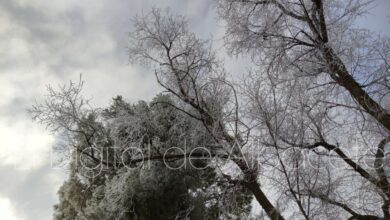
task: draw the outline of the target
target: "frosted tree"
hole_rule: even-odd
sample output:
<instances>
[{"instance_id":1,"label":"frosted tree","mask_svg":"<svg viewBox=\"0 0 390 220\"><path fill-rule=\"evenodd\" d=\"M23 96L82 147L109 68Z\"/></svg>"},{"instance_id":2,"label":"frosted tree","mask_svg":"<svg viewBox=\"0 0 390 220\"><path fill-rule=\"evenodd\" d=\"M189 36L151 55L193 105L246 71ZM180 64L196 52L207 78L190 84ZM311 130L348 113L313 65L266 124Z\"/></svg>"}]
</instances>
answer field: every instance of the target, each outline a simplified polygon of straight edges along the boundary
<instances>
[{"instance_id":1,"label":"frosted tree","mask_svg":"<svg viewBox=\"0 0 390 220\"><path fill-rule=\"evenodd\" d=\"M130 59L143 64L152 65L159 84L181 102L176 108L202 123L213 139L215 146L232 157L226 158L225 154L216 154L219 158L234 163L241 173L239 177L224 175L231 182L241 182L254 196L268 217L272 219L374 219L389 218L389 188L386 159L389 126L387 77L389 72L388 58L389 40L353 26L354 19L363 13L369 3L362 1L287 1L279 0L251 1L219 0L217 8L221 17L226 23L226 41L231 53L249 55L253 61L253 67L241 83L231 83L221 61L217 59L209 41L201 40L188 30L186 18L156 9L148 14L136 18L130 42Z\"/></svg>"},{"instance_id":2,"label":"frosted tree","mask_svg":"<svg viewBox=\"0 0 390 220\"><path fill-rule=\"evenodd\" d=\"M134 30L131 35L130 58L135 61L146 64L152 62L155 68L155 73L158 83L175 97L179 99L184 106L174 106L203 124L204 128L212 137L214 141L213 145L222 150L223 153L214 152L218 157L233 162L241 171L242 176L238 179L231 179L229 175L224 175L229 181L239 182L252 192L256 199L270 216L274 219L283 219L283 218L264 193L257 181L258 173L256 161L246 156L242 149L249 140L248 134L249 129L241 120L239 116L237 94L234 86L225 79L226 72L220 64L210 46L209 42L200 40L188 30L186 21L183 17L171 15L168 11L164 15L160 10L156 9L149 14L135 19Z\"/></svg>"},{"instance_id":3,"label":"frosted tree","mask_svg":"<svg viewBox=\"0 0 390 220\"><path fill-rule=\"evenodd\" d=\"M142 101L132 106L119 96L113 100L113 104L108 109L91 109L80 95L82 83L78 84L71 83L69 87L62 87L58 92L49 87L49 96L45 103L35 105L31 111L38 120L66 137L65 143L73 149L70 161L70 177L59 190L60 203L55 206L54 219L213 219L225 217L233 219L248 215L250 208L250 195L241 190L241 185L227 183L216 168L208 164L212 162L213 157L188 161L192 159L188 153L181 153L210 144L211 137L204 129L200 122L173 108L175 101L168 96L159 95L149 104ZM192 155L196 158L203 152L194 151ZM183 162L187 165L181 168Z\"/></svg>"},{"instance_id":4,"label":"frosted tree","mask_svg":"<svg viewBox=\"0 0 390 220\"><path fill-rule=\"evenodd\" d=\"M299 215L306 219L325 218L373 219L390 218L389 211L390 187L388 179L388 167L385 156L388 151L387 145L389 138L390 120L389 111L389 38L377 35L367 30L355 26L355 19L364 14L372 1L352 0L343 1L309 0L286 1L282 0L249 1L220 0L217 7L220 16L226 24L225 38L229 51L236 55L242 54L251 56L254 66L243 87L245 96L250 104L247 112L253 122L259 125L256 129L263 145L274 148L275 165L281 167L281 192L285 191L296 205ZM308 157L318 169L310 172L293 163L307 163ZM320 167L325 173L318 172ZM329 160L329 156L337 159Z\"/></svg>"},{"instance_id":5,"label":"frosted tree","mask_svg":"<svg viewBox=\"0 0 390 220\"><path fill-rule=\"evenodd\" d=\"M296 76L301 76L322 78L323 83L335 83L349 93L361 110L373 117L378 123L390 131L390 116L386 109L388 105L387 100L389 61L389 39L376 36L365 29L358 28L353 25L356 18L364 13L371 1L357 0L337 1L314 0L310 1L306 0L285 1L281 0L252 1L220 0L218 5L219 13L227 23L226 40L232 53L250 53L254 61L272 73L281 73L285 71L294 72Z\"/></svg>"}]
</instances>

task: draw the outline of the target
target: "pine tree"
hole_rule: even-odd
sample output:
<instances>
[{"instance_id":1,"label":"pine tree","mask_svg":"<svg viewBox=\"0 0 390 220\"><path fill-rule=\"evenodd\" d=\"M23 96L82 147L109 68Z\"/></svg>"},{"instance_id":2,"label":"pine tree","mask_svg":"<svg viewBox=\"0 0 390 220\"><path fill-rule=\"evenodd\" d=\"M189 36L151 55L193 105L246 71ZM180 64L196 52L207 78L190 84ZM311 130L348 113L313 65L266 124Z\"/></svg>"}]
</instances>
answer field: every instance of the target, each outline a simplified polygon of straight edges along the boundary
<instances>
[{"instance_id":1,"label":"pine tree","mask_svg":"<svg viewBox=\"0 0 390 220\"><path fill-rule=\"evenodd\" d=\"M221 217L235 219L248 214L250 210L250 204L251 198L248 193L243 193L240 185L231 184L225 181L212 166L203 169L211 160L195 160L190 162L188 158L162 161L158 160L145 161L141 163L133 164L132 159L142 154L147 160L148 156L163 155L169 149L180 149L188 151L197 147L204 147L213 142L212 138L205 130L200 122L173 108L174 100L168 96L159 95L149 104L143 101L132 105L123 100L121 96L114 98L111 106L100 113L92 113L80 119L77 126L80 131L74 136L76 149L73 153L69 179L62 185L58 193L60 202L55 207L54 219L140 219L144 220L167 219L217 219ZM129 147L138 149L138 152L128 151ZM105 158L104 164L94 159ZM187 166L179 169L172 169L172 167L179 167L184 164ZM98 164L100 169L90 169ZM219 198L223 193L228 194L224 198ZM234 204L228 208L226 204ZM234 193L237 189L241 193Z\"/></svg>"}]
</instances>

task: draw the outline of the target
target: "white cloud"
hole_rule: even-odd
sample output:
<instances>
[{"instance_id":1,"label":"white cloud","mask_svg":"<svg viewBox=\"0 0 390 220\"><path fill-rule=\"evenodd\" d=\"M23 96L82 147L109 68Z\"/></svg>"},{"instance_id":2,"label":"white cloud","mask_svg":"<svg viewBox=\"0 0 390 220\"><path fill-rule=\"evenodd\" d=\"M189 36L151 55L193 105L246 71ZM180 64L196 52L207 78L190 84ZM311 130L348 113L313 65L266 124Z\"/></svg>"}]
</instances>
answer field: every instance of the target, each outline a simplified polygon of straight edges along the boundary
<instances>
[{"instance_id":1,"label":"white cloud","mask_svg":"<svg viewBox=\"0 0 390 220\"><path fill-rule=\"evenodd\" d=\"M5 165L12 165L18 169L35 169L46 163L50 160L50 152L51 146L54 142L54 138L35 125L27 123L17 122L10 124L1 119L0 124L0 164Z\"/></svg>"},{"instance_id":2,"label":"white cloud","mask_svg":"<svg viewBox=\"0 0 390 220\"><path fill-rule=\"evenodd\" d=\"M24 218L22 218L17 215L15 210L11 203L11 202L8 198L4 198L0 197L0 219L9 220L24 220Z\"/></svg>"}]
</instances>

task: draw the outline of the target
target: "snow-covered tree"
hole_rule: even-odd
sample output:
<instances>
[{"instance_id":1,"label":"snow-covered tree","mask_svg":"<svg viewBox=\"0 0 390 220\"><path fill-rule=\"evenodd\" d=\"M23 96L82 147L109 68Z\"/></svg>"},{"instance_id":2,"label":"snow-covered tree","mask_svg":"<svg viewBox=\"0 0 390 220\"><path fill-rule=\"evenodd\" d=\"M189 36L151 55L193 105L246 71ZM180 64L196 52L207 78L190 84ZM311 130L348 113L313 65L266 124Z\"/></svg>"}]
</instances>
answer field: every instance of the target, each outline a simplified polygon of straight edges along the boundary
<instances>
[{"instance_id":1,"label":"snow-covered tree","mask_svg":"<svg viewBox=\"0 0 390 220\"><path fill-rule=\"evenodd\" d=\"M35 106L33 112L40 120L61 133L67 133L67 143L71 144L74 150L71 156L70 177L62 186L58 192L60 202L55 207L54 219L196 219L238 218L249 214L251 196L240 189L241 185L227 183L215 166L211 166L212 158L198 158L201 151L193 151L196 160L191 159L187 152L200 147L208 148L212 138L203 128L201 122L172 107L175 101L167 95L159 95L150 104L141 101L131 106L119 96L113 99L113 103L109 108L101 110L88 110L81 97L73 99L80 90L80 85L71 84L70 87L57 91L50 89L52 96L45 104ZM79 112L75 111L74 106L79 106ZM61 103L61 108L55 103Z\"/></svg>"},{"instance_id":2,"label":"snow-covered tree","mask_svg":"<svg viewBox=\"0 0 390 220\"><path fill-rule=\"evenodd\" d=\"M354 20L366 10L369 1L354 0L344 1L306 0L287 1L283 0L219 0L217 6L220 16L226 23L226 46L233 55L249 55L253 62L249 72L240 83L232 83L227 72L212 50L211 42L199 39L188 28L186 19L158 9L153 10L148 14L136 17L130 43L130 57L133 61L154 67L157 81L163 88L181 101L181 106L175 106L201 122L218 146L235 156L228 159L239 168L242 174L238 177L225 176L232 181L239 181L251 191L268 217L272 219L372 219L389 218L390 186L387 175L386 157L388 150L386 146L389 140L390 116L388 110L389 40L385 37L378 37L366 30L354 26Z\"/></svg>"}]
</instances>

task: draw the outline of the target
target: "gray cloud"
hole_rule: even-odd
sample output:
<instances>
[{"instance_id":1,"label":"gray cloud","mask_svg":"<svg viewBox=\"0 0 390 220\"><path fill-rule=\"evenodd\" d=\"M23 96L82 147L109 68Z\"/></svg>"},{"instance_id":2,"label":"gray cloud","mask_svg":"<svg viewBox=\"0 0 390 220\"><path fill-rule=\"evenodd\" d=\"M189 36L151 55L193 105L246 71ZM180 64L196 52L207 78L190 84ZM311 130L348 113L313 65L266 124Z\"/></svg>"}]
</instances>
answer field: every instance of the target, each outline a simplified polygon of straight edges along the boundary
<instances>
[{"instance_id":1,"label":"gray cloud","mask_svg":"<svg viewBox=\"0 0 390 220\"><path fill-rule=\"evenodd\" d=\"M9 199L17 213L25 219L51 219L52 207L57 200L56 191L66 176L65 172L51 169L49 152L50 142L46 142L47 136L41 127L32 123L25 110L33 104L35 99L41 100L46 84L62 84L70 80L77 80L81 72L86 83L84 93L87 98L95 98L92 103L98 106L105 106L114 95L121 94L131 100L150 99L159 91L151 71L144 68L129 66L126 49L128 33L131 29L131 19L139 12L148 12L152 6L164 7L173 6L173 11L191 15L195 17L202 15L206 20L191 22L192 27L206 33L210 32L211 16L208 1L159 1L157 6L154 1L110 1L100 0L79 2L81 1L27 1L17 0L1 2L0 7L0 54L2 58L0 62L0 126L6 140L0 140L0 174L2 178L0 185L0 197ZM42 160L38 163L28 159L30 154ZM25 163L22 169L17 169L21 162ZM19 139L18 143L12 141L12 139Z\"/></svg>"},{"instance_id":2,"label":"gray cloud","mask_svg":"<svg viewBox=\"0 0 390 220\"><path fill-rule=\"evenodd\" d=\"M52 212L52 207L57 201L55 193L57 190L58 186L66 176L64 171L56 170L51 169L50 164L45 164L38 169L30 170L26 170L16 169L12 166L0 166L0 172L3 180L0 184L2 191L1 195L7 197L11 200L13 205L17 210L18 213L26 219L50 219Z\"/></svg>"}]
</instances>

